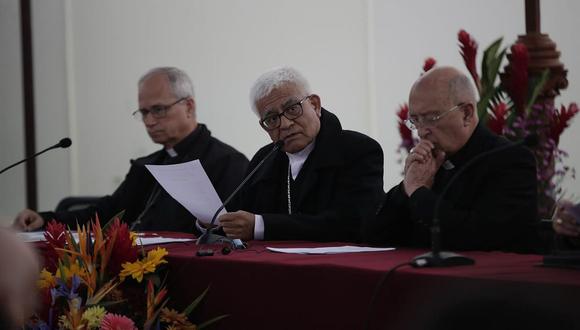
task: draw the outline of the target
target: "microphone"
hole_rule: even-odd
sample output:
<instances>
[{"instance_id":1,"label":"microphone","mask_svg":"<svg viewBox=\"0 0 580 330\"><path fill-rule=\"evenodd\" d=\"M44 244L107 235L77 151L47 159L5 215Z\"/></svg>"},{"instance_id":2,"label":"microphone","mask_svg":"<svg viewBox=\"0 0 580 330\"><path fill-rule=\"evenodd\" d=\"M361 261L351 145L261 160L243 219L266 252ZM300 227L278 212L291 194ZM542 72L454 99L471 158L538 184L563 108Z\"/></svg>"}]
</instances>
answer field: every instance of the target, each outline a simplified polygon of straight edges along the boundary
<instances>
[{"instance_id":1,"label":"microphone","mask_svg":"<svg viewBox=\"0 0 580 330\"><path fill-rule=\"evenodd\" d=\"M431 243L432 251L415 257L413 260L412 265L416 267L442 267L468 265L472 265L476 262L472 259L452 252L441 251L440 230L440 222L439 213L441 204L448 191L462 174L474 164L478 163L480 160L509 149L524 145L528 147L535 147L538 143L539 139L536 134L530 134L523 139L517 142L507 144L503 146L483 152L470 160L455 174L444 188L437 199L435 204L431 229Z\"/></svg>"},{"instance_id":2,"label":"microphone","mask_svg":"<svg viewBox=\"0 0 580 330\"><path fill-rule=\"evenodd\" d=\"M219 243L230 243L232 247L236 248L236 244L229 238L218 234L214 234L212 228L219 214L231 200L238 192L264 163L268 159L278 150L284 145L284 140L279 140L275 142L273 148L269 152L254 168L242 181L238 186L227 198L214 214L207 230L199 237L197 241L197 245L203 245Z\"/></svg>"},{"instance_id":3,"label":"microphone","mask_svg":"<svg viewBox=\"0 0 580 330\"><path fill-rule=\"evenodd\" d=\"M56 144L41 151L36 153L31 156L24 159L7 167L0 171L0 175L1 174L14 167L33 158L34 158L41 154L53 149L62 148L67 148L71 146L72 142L70 138L67 137L62 139Z\"/></svg>"}]
</instances>

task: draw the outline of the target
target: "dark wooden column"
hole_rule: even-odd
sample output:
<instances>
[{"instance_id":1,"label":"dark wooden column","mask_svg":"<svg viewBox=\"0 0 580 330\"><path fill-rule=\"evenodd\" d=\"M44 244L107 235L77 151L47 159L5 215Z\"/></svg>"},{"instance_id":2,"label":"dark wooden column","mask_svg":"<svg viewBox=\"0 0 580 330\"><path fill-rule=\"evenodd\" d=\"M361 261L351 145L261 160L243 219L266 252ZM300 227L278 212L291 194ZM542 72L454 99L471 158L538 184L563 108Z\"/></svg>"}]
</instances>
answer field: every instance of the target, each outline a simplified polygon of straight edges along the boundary
<instances>
[{"instance_id":1,"label":"dark wooden column","mask_svg":"<svg viewBox=\"0 0 580 330\"><path fill-rule=\"evenodd\" d=\"M31 0L20 0L20 7L21 36L22 60L23 101L24 107L25 154L27 158L36 152L35 135L34 79L33 72L33 53L32 30ZM30 159L26 164L26 187L27 207L36 210L37 208L37 178L36 163L35 159Z\"/></svg>"},{"instance_id":2,"label":"dark wooden column","mask_svg":"<svg viewBox=\"0 0 580 330\"><path fill-rule=\"evenodd\" d=\"M549 79L537 100L537 104L546 104L553 105L555 97L559 95L561 90L567 88L568 84L567 75L567 71L564 66L560 61L560 53L557 49L555 42L546 34L541 33L540 8L540 0L525 0L526 26L526 34L518 36L516 43L522 43L527 47L530 57L528 73L530 77L538 77L545 69L549 69ZM509 63L504 69L504 74L501 75L502 83L507 86L510 79L510 73L511 67ZM510 54L507 54L508 60L512 60Z\"/></svg>"}]
</instances>

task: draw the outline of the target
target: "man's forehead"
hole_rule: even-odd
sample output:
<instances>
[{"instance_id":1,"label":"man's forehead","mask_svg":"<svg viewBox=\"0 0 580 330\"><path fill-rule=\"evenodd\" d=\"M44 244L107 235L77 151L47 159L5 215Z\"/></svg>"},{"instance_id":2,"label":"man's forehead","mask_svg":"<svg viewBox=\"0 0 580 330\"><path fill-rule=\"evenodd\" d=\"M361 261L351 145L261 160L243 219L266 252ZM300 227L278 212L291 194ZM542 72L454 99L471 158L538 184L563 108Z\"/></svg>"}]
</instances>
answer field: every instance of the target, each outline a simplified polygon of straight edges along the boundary
<instances>
[{"instance_id":1,"label":"man's forehead","mask_svg":"<svg viewBox=\"0 0 580 330\"><path fill-rule=\"evenodd\" d=\"M291 105L296 102L303 96L304 92L299 88L295 86L291 85L285 85L278 88L274 89L268 94L259 100L258 99L257 106L259 112L263 112L276 111L277 109L285 107Z\"/></svg>"}]
</instances>

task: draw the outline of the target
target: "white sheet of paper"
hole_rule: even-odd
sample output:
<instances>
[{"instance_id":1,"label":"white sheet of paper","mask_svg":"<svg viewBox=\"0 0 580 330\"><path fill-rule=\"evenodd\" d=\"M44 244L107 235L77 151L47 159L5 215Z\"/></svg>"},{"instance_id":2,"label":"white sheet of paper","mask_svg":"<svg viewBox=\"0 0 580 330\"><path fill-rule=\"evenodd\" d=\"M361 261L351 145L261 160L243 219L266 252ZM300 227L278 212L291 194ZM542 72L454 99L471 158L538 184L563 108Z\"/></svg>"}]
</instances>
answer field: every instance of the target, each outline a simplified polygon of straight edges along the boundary
<instances>
[{"instance_id":1,"label":"white sheet of paper","mask_svg":"<svg viewBox=\"0 0 580 330\"><path fill-rule=\"evenodd\" d=\"M210 223L213 216L216 211L222 204L220 199L199 160L195 160L189 162L171 165L146 165L146 167L151 173L162 187L177 201L199 220L204 223ZM220 215L227 212L224 208L220 213ZM216 219L215 225L219 225L219 220Z\"/></svg>"},{"instance_id":2,"label":"white sheet of paper","mask_svg":"<svg viewBox=\"0 0 580 330\"><path fill-rule=\"evenodd\" d=\"M350 253L369 252L373 252L388 251L395 250L395 248L375 248L371 247L351 246L338 246L334 247L329 247L307 248L279 248L267 247L268 250L275 252L297 254L331 254Z\"/></svg>"},{"instance_id":3,"label":"white sheet of paper","mask_svg":"<svg viewBox=\"0 0 580 330\"><path fill-rule=\"evenodd\" d=\"M187 242L195 240L191 238L177 238L155 237L139 237L137 240L137 244L140 245L146 246L147 245L155 245L171 243L182 242Z\"/></svg>"}]
</instances>

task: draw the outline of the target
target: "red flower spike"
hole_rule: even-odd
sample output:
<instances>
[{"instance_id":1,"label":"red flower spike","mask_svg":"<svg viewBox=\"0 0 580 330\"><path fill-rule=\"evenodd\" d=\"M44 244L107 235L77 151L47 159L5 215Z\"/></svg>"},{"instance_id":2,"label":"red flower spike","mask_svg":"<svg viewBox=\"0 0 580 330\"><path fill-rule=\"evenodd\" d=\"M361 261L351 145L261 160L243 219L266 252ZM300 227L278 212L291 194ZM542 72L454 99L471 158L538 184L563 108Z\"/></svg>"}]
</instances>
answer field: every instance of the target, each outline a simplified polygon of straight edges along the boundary
<instances>
[{"instance_id":1,"label":"red flower spike","mask_svg":"<svg viewBox=\"0 0 580 330\"><path fill-rule=\"evenodd\" d=\"M51 220L51 221L47 223L46 229L44 235L48 245L48 248L45 253L46 266L49 271L54 273L58 266L58 259L64 253L56 249L64 249L66 242L66 236L65 232L66 228L64 224L60 223L55 220Z\"/></svg>"},{"instance_id":2,"label":"red flower spike","mask_svg":"<svg viewBox=\"0 0 580 330\"><path fill-rule=\"evenodd\" d=\"M126 223L121 223L119 218L115 218L109 227L106 236L111 238L115 236L115 240L110 240L106 243L114 245L110 248L111 253L107 270L110 274L115 275L121 271L123 263L136 261L138 256L138 248L132 245L132 241L130 236L130 232Z\"/></svg>"},{"instance_id":3,"label":"red flower spike","mask_svg":"<svg viewBox=\"0 0 580 330\"><path fill-rule=\"evenodd\" d=\"M561 107L560 111L554 111L551 126L550 132L550 136L555 142L558 146L560 137L564 130L569 126L570 122L578 113L579 109L576 103L571 103L567 110L563 104Z\"/></svg>"},{"instance_id":4,"label":"red flower spike","mask_svg":"<svg viewBox=\"0 0 580 330\"><path fill-rule=\"evenodd\" d=\"M511 99L513 100L514 106L518 114L520 114L525 110L526 104L528 85L528 69L529 57L527 47L519 42L511 46L511 80L508 89Z\"/></svg>"},{"instance_id":5,"label":"red flower spike","mask_svg":"<svg viewBox=\"0 0 580 330\"><path fill-rule=\"evenodd\" d=\"M409 117L408 116L409 109L407 104L402 104L400 110L396 113L399 119L398 124L398 128L402 141L401 146L405 148L408 153L413 146L414 146L414 142L412 132L405 124L405 120Z\"/></svg>"},{"instance_id":6,"label":"red flower spike","mask_svg":"<svg viewBox=\"0 0 580 330\"><path fill-rule=\"evenodd\" d=\"M478 46L477 42L471 37L469 33L462 29L458 34L458 40L460 44L460 53L469 72L472 77L479 92L481 92L481 86L480 79L477 72L476 63L476 58Z\"/></svg>"},{"instance_id":7,"label":"red flower spike","mask_svg":"<svg viewBox=\"0 0 580 330\"><path fill-rule=\"evenodd\" d=\"M425 59L423 67L423 71L426 72L427 72L433 68L436 64L436 60L434 58L430 57L426 59Z\"/></svg>"},{"instance_id":8,"label":"red flower spike","mask_svg":"<svg viewBox=\"0 0 580 330\"><path fill-rule=\"evenodd\" d=\"M508 108L506 104L500 101L492 110L492 114L487 121L487 125L489 129L493 132L498 135L502 135L505 125L506 121L506 117Z\"/></svg>"}]
</instances>

